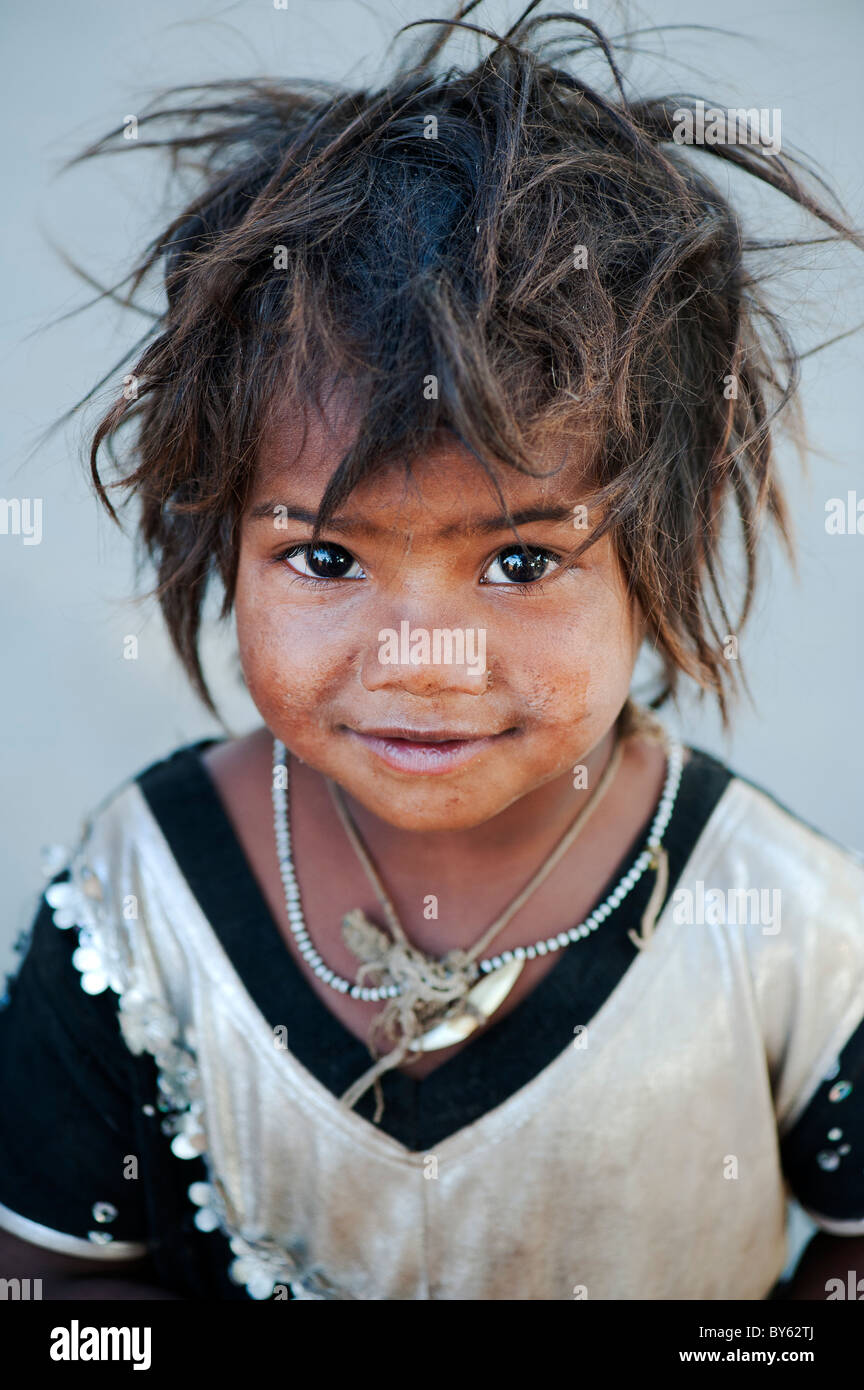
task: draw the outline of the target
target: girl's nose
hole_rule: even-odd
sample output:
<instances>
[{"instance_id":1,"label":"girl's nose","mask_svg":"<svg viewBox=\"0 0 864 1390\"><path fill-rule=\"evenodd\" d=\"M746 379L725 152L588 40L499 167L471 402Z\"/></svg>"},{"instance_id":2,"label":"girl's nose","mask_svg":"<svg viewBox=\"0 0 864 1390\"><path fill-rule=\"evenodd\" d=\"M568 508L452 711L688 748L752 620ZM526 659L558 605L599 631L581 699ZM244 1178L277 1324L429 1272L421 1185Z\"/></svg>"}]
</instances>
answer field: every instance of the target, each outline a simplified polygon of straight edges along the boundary
<instances>
[{"instance_id":1,"label":"girl's nose","mask_svg":"<svg viewBox=\"0 0 864 1390\"><path fill-rule=\"evenodd\" d=\"M486 659L486 628L455 625L427 628L402 617L393 626L379 628L368 644L361 669L361 678L366 690L399 689L414 695L433 696L449 692L475 694L485 693L489 683Z\"/></svg>"}]
</instances>

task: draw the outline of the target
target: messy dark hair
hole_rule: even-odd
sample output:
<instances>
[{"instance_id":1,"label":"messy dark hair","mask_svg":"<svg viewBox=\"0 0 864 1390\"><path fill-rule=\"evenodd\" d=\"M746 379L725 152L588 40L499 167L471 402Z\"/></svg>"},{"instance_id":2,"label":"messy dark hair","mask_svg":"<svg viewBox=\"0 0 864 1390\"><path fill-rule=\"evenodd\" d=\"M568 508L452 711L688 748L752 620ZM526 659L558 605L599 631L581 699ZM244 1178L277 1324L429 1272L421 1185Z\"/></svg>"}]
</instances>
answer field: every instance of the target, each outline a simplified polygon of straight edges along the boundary
<instances>
[{"instance_id":1,"label":"messy dark hair","mask_svg":"<svg viewBox=\"0 0 864 1390\"><path fill-rule=\"evenodd\" d=\"M135 392L123 391L95 428L89 462L99 498L117 522L107 489L122 488L139 502L138 540L158 571L157 596L174 646L200 698L216 714L199 657L202 608L211 577L221 577L224 619L234 604L239 531L269 410L276 398L319 407L322 383L346 379L360 408L360 427L322 497L313 540L357 484L399 461L408 471L442 429L467 448L495 481L499 463L539 477L536 442L544 430L573 440L590 420L598 444L585 482L603 520L572 552L573 559L611 528L630 596L638 599L664 670L653 708L675 696L681 671L717 698L724 726L739 664L725 659L723 641L743 625L753 604L758 539L767 516L795 562L788 511L776 473L773 422L782 409L801 450L803 435L796 395L801 362L751 263L772 248L844 240L863 245L838 203L836 214L817 195L824 182L802 161L749 142L706 144L697 154L676 139L676 126L698 100L689 95L637 99L626 92L619 59L633 35L613 41L579 14L534 15L534 0L503 35L466 20L480 0L472 0L421 33L384 85L370 91L314 81L261 79L203 84L164 91L139 119L153 137L125 142L115 129L70 162L119 149L165 147L175 170L192 166L200 179L197 195L150 244L125 280L127 305L154 267L163 275L167 304L134 354ZM705 154L736 166L776 189L832 230L833 235L778 242L745 238L739 217L705 172ZM746 561L741 612L730 617L720 554L721 525L734 506ZM492 48L472 66L442 66L440 55L458 29ZM608 91L597 90L576 73L576 59L601 55L608 67ZM120 477L106 484L96 461L103 443ZM122 462L115 443L128 428L132 446ZM551 23L567 25L566 38L538 32Z\"/></svg>"}]
</instances>

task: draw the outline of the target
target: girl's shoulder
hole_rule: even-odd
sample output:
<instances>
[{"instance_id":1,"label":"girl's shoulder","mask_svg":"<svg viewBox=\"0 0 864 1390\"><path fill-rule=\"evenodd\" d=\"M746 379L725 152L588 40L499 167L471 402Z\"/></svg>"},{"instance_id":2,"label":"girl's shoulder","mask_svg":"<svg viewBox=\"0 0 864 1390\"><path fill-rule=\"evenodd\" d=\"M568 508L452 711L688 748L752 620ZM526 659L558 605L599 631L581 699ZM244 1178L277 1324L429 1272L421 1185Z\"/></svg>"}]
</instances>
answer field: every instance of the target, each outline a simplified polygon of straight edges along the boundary
<instances>
[{"instance_id":1,"label":"girl's shoulder","mask_svg":"<svg viewBox=\"0 0 864 1390\"><path fill-rule=\"evenodd\" d=\"M791 837L799 844L810 846L819 863L826 861L845 864L864 873L864 850L830 834L801 813L793 809L773 791L737 769L733 773L734 782L741 787L739 795L744 802L762 815L766 823L772 825L778 838Z\"/></svg>"},{"instance_id":2,"label":"girl's shoulder","mask_svg":"<svg viewBox=\"0 0 864 1390\"><path fill-rule=\"evenodd\" d=\"M726 785L672 894L671 909L676 922L717 927L742 939L758 987L769 995L784 974L789 984L788 1007L799 1005L796 993L800 989L815 1009L827 1010L836 1020L841 1012L850 1023L855 1010L864 1015L864 856L859 849L833 836L787 805L779 796L747 775L696 749L696 756L728 774Z\"/></svg>"},{"instance_id":3,"label":"girl's shoulder","mask_svg":"<svg viewBox=\"0 0 864 1390\"><path fill-rule=\"evenodd\" d=\"M70 847L56 846L52 851L56 863L78 860L87 852L95 858L97 849L106 867L146 854L149 839L143 828L153 821L173 839L175 829L178 834L204 800L212 797L213 783L203 756L216 746L227 746L230 741L211 737L187 742L133 771L109 788L99 800L84 810L78 831Z\"/></svg>"},{"instance_id":4,"label":"girl's shoulder","mask_svg":"<svg viewBox=\"0 0 864 1390\"><path fill-rule=\"evenodd\" d=\"M814 894L823 902L836 893L842 896L850 892L860 907L864 883L864 851L836 837L793 808L769 788L742 771L702 749L692 747L688 750L701 779L723 777L723 791L705 828L706 847L710 845L718 859L724 854L735 859L740 874L758 875L766 888L773 874L778 889L785 889L790 902L795 898L814 906Z\"/></svg>"},{"instance_id":5,"label":"girl's shoulder","mask_svg":"<svg viewBox=\"0 0 864 1390\"><path fill-rule=\"evenodd\" d=\"M50 881L42 896L56 927L74 927L81 949L72 956L84 993L100 994L106 988L122 999L135 981L134 993L162 994L164 981L175 980L182 989L183 931L197 904L175 854L200 810L212 817L213 788L202 762L202 752L218 740L201 739L178 747L127 776L86 811L70 846L52 845L44 869Z\"/></svg>"}]
</instances>

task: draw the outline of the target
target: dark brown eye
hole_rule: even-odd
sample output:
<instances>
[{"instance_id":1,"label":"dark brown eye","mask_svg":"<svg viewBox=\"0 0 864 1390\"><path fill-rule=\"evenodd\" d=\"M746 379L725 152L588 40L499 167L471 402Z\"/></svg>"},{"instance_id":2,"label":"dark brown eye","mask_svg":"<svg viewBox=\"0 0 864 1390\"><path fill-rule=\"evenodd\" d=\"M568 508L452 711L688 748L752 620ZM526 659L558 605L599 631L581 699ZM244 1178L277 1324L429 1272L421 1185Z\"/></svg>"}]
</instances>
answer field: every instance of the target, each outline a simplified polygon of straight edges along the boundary
<instances>
[{"instance_id":1,"label":"dark brown eye","mask_svg":"<svg viewBox=\"0 0 864 1390\"><path fill-rule=\"evenodd\" d=\"M342 547L333 543L320 543L297 546L286 552L282 557L285 562L299 573L307 577L326 579L361 578L365 577L353 556ZM352 566L357 566L359 572L355 575L350 573Z\"/></svg>"},{"instance_id":2,"label":"dark brown eye","mask_svg":"<svg viewBox=\"0 0 864 1390\"><path fill-rule=\"evenodd\" d=\"M557 562L551 553L541 548L513 546L499 552L487 570L486 576L490 576L497 566L499 576L503 574L503 579L499 578L484 577L484 582L491 583L507 582L521 584L529 584L546 577L551 568L557 568Z\"/></svg>"}]
</instances>

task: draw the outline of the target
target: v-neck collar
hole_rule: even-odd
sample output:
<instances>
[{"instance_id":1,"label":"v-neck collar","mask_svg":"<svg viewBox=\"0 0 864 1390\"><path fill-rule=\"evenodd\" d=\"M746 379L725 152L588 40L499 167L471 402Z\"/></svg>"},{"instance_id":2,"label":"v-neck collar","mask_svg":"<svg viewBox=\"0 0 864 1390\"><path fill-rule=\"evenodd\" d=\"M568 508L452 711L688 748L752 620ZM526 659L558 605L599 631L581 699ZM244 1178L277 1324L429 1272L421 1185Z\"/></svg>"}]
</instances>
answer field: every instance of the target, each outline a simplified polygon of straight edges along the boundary
<instances>
[{"instance_id":1,"label":"v-neck collar","mask_svg":"<svg viewBox=\"0 0 864 1390\"><path fill-rule=\"evenodd\" d=\"M265 1020L289 1019L287 1044L297 1061L338 1099L372 1062L367 1047L329 1010L308 983L283 939L200 754L220 740L206 739L184 747L140 773L136 779L180 869L242 983ZM652 890L654 875L645 874L621 905L597 931L559 952L557 961L535 987L505 1016L422 1079L394 1070L381 1077L385 1109L377 1128L414 1152L429 1150L499 1106L534 1079L573 1042L574 1021L589 1025L640 953L626 933L638 924ZM700 835L733 774L725 765L703 750L691 749L664 842L669 859L668 900ZM626 849L592 907L603 901L643 847L654 813L653 809ZM370 1089L353 1108L359 1116L373 1123L375 1098Z\"/></svg>"}]
</instances>

